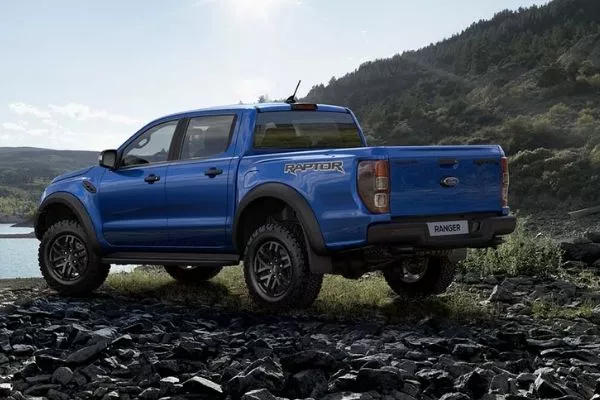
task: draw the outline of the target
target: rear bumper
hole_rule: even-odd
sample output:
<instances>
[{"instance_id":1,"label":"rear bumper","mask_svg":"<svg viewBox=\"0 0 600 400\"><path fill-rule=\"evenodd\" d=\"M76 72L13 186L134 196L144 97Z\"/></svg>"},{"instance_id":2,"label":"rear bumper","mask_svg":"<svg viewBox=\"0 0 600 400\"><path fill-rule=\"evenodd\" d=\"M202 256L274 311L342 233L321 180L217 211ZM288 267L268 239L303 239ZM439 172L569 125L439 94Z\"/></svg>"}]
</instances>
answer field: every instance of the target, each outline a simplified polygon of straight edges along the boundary
<instances>
[{"instance_id":1,"label":"rear bumper","mask_svg":"<svg viewBox=\"0 0 600 400\"><path fill-rule=\"evenodd\" d=\"M475 217L469 219L469 234L463 235L434 237L430 236L427 225L428 221L394 222L375 224L368 228L367 238L368 244L373 245L385 244L390 245L409 245L414 247L443 249L458 248L478 248L493 247L503 242L500 236L512 233L516 227L516 218L512 216L499 216L479 219ZM432 217L430 221L440 221Z\"/></svg>"}]
</instances>

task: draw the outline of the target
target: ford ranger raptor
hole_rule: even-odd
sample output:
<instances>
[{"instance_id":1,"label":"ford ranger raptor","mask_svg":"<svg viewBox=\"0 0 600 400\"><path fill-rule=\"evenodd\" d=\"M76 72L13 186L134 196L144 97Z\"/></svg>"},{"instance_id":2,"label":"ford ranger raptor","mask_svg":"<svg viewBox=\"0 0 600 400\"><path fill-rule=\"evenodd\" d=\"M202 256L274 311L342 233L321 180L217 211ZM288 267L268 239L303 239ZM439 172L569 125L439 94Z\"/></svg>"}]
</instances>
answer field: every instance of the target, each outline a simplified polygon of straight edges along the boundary
<instances>
[{"instance_id":1,"label":"ford ranger raptor","mask_svg":"<svg viewBox=\"0 0 600 400\"><path fill-rule=\"evenodd\" d=\"M368 146L356 116L348 108L330 105L289 102L207 108L165 116L147 124L115 150L104 150L97 165L56 177L44 191L35 219L35 232L39 242L39 265L48 286L66 295L90 294L104 283L111 265L157 265L183 284L197 284L215 277L224 266L241 265L250 295L262 307L276 309L308 306L318 297L324 274L336 274L355 279L369 271L380 270L393 291L402 296L413 297L443 293L453 280L457 264L466 256L466 249L495 247L502 242L502 236L514 232L516 221L508 206L509 171L506 156L499 145L425 146Z\"/></svg>"}]
</instances>

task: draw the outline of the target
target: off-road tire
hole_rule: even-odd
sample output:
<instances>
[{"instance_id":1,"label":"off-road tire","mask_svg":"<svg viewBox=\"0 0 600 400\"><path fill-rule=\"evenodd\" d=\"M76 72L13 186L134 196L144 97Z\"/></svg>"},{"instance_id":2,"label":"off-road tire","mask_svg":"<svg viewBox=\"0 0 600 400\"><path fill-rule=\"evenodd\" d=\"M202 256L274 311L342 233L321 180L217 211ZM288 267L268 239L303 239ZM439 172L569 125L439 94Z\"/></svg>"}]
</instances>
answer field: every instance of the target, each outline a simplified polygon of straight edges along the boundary
<instances>
[{"instance_id":1,"label":"off-road tire","mask_svg":"<svg viewBox=\"0 0 600 400\"><path fill-rule=\"evenodd\" d=\"M165 271L173 278L179 282L188 285L196 285L211 279L215 277L222 269L222 267L198 267L191 269L185 269L179 266L164 266Z\"/></svg>"},{"instance_id":2,"label":"off-road tire","mask_svg":"<svg viewBox=\"0 0 600 400\"><path fill-rule=\"evenodd\" d=\"M444 257L430 257L428 260L428 265L424 276L419 280L412 283L408 283L403 280L401 274L403 273L402 269L398 269L390 268L383 271L385 279L391 289L398 295L405 298L416 298L440 294L446 291L455 278L457 264Z\"/></svg>"},{"instance_id":3,"label":"off-road tire","mask_svg":"<svg viewBox=\"0 0 600 400\"><path fill-rule=\"evenodd\" d=\"M322 285L323 275L311 273L304 239L301 227L293 224L284 224L273 222L261 226L253 232L247 243L244 254L244 271L245 281L251 297L255 303L266 309L280 310L309 307L317 298ZM291 283L287 291L284 295L274 298L265 293L258 285L253 268L254 259L260 246L269 241L275 241L282 245L288 252L291 262L292 274Z\"/></svg>"},{"instance_id":4,"label":"off-road tire","mask_svg":"<svg viewBox=\"0 0 600 400\"><path fill-rule=\"evenodd\" d=\"M61 294L72 296L82 296L89 295L101 286L107 278L110 268L110 264L102 263L100 257L90 245L85 232L83 228L79 222L71 220L63 220L52 225L44 234L39 245L38 256L38 261L41 273L50 288L54 289ZM81 276L72 282L65 282L60 280L50 271L49 258L49 247L56 239L65 234L73 235L80 240L87 252L87 264Z\"/></svg>"}]
</instances>

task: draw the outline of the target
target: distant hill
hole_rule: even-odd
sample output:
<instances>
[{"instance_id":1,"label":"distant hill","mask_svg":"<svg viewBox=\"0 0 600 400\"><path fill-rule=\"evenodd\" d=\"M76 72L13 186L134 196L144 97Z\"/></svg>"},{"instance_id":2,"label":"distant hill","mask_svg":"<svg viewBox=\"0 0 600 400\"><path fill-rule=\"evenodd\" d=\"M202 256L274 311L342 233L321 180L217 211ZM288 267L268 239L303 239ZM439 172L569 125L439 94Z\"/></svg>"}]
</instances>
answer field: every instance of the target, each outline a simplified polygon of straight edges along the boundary
<instances>
[{"instance_id":1,"label":"distant hill","mask_svg":"<svg viewBox=\"0 0 600 400\"><path fill-rule=\"evenodd\" d=\"M511 193L513 206L534 211L555 208L567 209L600 203L600 66L600 0L554 0L546 6L499 12L491 20L476 22L459 34L425 48L362 64L358 69L328 83L313 87L304 100L345 105L355 110L372 144L458 144L497 143L502 145L511 158Z\"/></svg>"},{"instance_id":2,"label":"distant hill","mask_svg":"<svg viewBox=\"0 0 600 400\"><path fill-rule=\"evenodd\" d=\"M16 222L25 218L33 212L45 185L56 176L68 171L79 169L97 162L98 152L57 150L25 147L0 147L0 222Z\"/></svg>"}]
</instances>

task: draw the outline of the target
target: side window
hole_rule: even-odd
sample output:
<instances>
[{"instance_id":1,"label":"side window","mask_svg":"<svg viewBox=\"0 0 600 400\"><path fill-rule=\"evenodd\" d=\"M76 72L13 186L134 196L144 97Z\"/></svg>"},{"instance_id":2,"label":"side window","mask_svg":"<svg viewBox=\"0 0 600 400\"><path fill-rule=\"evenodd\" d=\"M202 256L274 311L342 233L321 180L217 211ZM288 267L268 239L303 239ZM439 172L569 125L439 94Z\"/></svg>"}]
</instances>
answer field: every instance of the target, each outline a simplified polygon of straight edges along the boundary
<instances>
[{"instance_id":1,"label":"side window","mask_svg":"<svg viewBox=\"0 0 600 400\"><path fill-rule=\"evenodd\" d=\"M232 127L235 119L235 115L226 115L224 116L211 116L191 118L183 141L180 159L183 160L209 157L225 152L229 144Z\"/></svg>"},{"instance_id":2,"label":"side window","mask_svg":"<svg viewBox=\"0 0 600 400\"><path fill-rule=\"evenodd\" d=\"M122 166L128 166L164 162L168 160L169 149L177 126L178 120L166 122L150 129L141 135L125 149L122 159Z\"/></svg>"}]
</instances>

